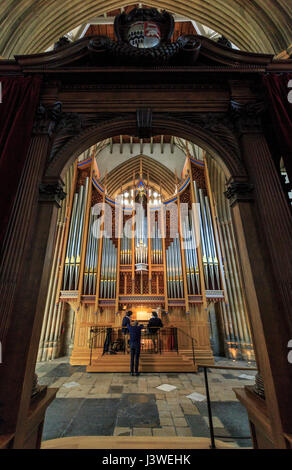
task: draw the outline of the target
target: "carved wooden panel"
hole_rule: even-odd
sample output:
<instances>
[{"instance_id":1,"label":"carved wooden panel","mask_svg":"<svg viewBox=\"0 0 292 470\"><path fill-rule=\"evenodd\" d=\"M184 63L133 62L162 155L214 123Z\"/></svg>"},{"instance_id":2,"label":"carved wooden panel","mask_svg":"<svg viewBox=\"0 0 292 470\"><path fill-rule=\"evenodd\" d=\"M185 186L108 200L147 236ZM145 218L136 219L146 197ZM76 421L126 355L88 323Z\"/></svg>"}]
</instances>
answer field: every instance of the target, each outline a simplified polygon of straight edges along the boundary
<instances>
[{"instance_id":1,"label":"carved wooden panel","mask_svg":"<svg viewBox=\"0 0 292 470\"><path fill-rule=\"evenodd\" d=\"M191 208L191 199L190 184L186 189L180 196L180 202L185 204L189 204L189 208Z\"/></svg>"},{"instance_id":2,"label":"carved wooden panel","mask_svg":"<svg viewBox=\"0 0 292 470\"><path fill-rule=\"evenodd\" d=\"M80 188L80 186L84 186L85 185L85 181L87 177L90 177L90 168L88 168L78 171L77 180L75 191L76 192L78 192Z\"/></svg>"},{"instance_id":3,"label":"carved wooden panel","mask_svg":"<svg viewBox=\"0 0 292 470\"><path fill-rule=\"evenodd\" d=\"M103 199L101 194L97 191L95 187L93 185L92 190L91 205L94 206L96 204L101 203Z\"/></svg>"},{"instance_id":4,"label":"carved wooden panel","mask_svg":"<svg viewBox=\"0 0 292 470\"><path fill-rule=\"evenodd\" d=\"M195 180L197 184L200 189L206 189L206 184L204 170L199 168L192 164L192 175L194 182Z\"/></svg>"}]
</instances>

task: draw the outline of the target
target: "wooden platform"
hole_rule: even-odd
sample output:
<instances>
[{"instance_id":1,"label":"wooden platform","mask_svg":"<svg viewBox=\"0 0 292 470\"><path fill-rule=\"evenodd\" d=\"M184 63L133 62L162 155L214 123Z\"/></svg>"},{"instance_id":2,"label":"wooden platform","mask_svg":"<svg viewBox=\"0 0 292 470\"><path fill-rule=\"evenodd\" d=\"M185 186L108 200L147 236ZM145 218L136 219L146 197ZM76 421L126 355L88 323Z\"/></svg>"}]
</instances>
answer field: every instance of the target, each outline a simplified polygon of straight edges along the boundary
<instances>
[{"instance_id":1,"label":"wooden platform","mask_svg":"<svg viewBox=\"0 0 292 470\"><path fill-rule=\"evenodd\" d=\"M158 354L141 354L139 370L141 372L173 372L177 373L192 372L197 372L197 367L194 366L192 358L186 355L169 352L162 355ZM86 372L130 372L130 354L118 354L116 355L105 355L93 360L91 365L87 365Z\"/></svg>"},{"instance_id":2,"label":"wooden platform","mask_svg":"<svg viewBox=\"0 0 292 470\"><path fill-rule=\"evenodd\" d=\"M135 436L131 437L125 436L79 436L77 437L70 437L46 441L42 443L41 449L105 449L109 450L114 449L210 449L210 438L192 437L147 437ZM216 447L219 449L230 449L239 448L234 444L226 443L216 439Z\"/></svg>"}]
</instances>

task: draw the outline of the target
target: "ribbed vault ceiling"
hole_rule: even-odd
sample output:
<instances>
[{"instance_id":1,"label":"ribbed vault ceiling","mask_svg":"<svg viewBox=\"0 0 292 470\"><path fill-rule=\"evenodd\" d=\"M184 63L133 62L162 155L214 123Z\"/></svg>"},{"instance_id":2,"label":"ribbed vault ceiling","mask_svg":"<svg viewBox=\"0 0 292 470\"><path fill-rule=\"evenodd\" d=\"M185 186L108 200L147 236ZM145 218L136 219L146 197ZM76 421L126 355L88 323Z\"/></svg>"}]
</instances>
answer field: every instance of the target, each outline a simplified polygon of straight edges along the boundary
<instances>
[{"instance_id":1,"label":"ribbed vault ceiling","mask_svg":"<svg viewBox=\"0 0 292 470\"><path fill-rule=\"evenodd\" d=\"M129 186L132 187L133 181L133 175L135 175L135 181L138 182L141 169L142 169L142 176L144 181L147 182L149 177L150 182L155 186L157 190L161 187L163 197L167 197L173 194L175 189L175 175L166 167L150 157L144 155L140 155L130 159L118 166L107 175L107 193L114 197L118 192L119 194L121 188L125 189ZM104 178L101 181L102 184L106 183Z\"/></svg>"},{"instance_id":2,"label":"ribbed vault ceiling","mask_svg":"<svg viewBox=\"0 0 292 470\"><path fill-rule=\"evenodd\" d=\"M224 35L241 49L249 51L271 53L278 53L286 48L292 41L291 25L292 21L292 0L170 0L149 0L146 5L167 10L199 22ZM102 15L107 12L137 2L123 2L117 0L0 0L0 55L6 58L10 58L17 54L25 54L43 52L60 37L80 25L87 23L91 18Z\"/></svg>"}]
</instances>

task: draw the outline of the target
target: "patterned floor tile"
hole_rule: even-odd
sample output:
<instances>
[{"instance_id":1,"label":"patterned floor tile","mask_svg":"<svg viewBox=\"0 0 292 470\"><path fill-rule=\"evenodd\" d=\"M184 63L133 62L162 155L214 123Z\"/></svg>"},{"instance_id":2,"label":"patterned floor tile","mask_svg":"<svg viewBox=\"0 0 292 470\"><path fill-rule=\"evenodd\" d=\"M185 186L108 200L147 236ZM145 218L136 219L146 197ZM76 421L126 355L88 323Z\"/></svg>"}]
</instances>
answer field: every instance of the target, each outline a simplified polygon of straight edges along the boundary
<instances>
[{"instance_id":1,"label":"patterned floor tile","mask_svg":"<svg viewBox=\"0 0 292 470\"><path fill-rule=\"evenodd\" d=\"M203 370L197 374L193 373L148 373L138 377L129 377L129 373L109 373L87 374L85 366L70 366L68 358L61 358L50 362L37 364L36 371L39 375L39 383L59 388L57 398L48 409L46 417L43 438L45 440L63 436L86 435L143 435L166 436L170 435L202 437L209 437L208 416L206 401L195 403L185 397L194 392L206 395L205 391ZM232 387L241 387L253 381L238 377L242 372L217 369L208 369L208 375L215 434L223 439L231 435L237 437L237 442L225 439L229 444L233 443L235 447L251 447L251 441L239 438L250 435L246 411L236 399ZM225 358L215 358L216 365L247 366L247 362L233 362ZM159 391L156 387L165 383L178 387L170 393ZM69 382L76 382L79 386L68 389L63 385ZM246 374L255 375L254 371Z\"/></svg>"},{"instance_id":2,"label":"patterned floor tile","mask_svg":"<svg viewBox=\"0 0 292 470\"><path fill-rule=\"evenodd\" d=\"M119 394L123 393L123 388L125 387L121 386L111 385L108 390L108 393L111 394Z\"/></svg>"},{"instance_id":3,"label":"patterned floor tile","mask_svg":"<svg viewBox=\"0 0 292 470\"><path fill-rule=\"evenodd\" d=\"M154 395L148 394L123 394L120 401L117 418L117 427L137 427L142 428L158 426L160 425L159 414Z\"/></svg>"}]
</instances>

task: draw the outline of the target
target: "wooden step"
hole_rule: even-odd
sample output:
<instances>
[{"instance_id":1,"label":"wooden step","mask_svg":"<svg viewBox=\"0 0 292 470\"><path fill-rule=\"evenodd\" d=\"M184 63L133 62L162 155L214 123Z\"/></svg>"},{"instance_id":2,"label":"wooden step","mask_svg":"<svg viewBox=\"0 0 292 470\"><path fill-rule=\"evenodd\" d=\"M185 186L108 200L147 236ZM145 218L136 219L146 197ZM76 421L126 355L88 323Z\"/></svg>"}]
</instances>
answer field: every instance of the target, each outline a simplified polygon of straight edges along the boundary
<instances>
[{"instance_id":1,"label":"wooden step","mask_svg":"<svg viewBox=\"0 0 292 470\"><path fill-rule=\"evenodd\" d=\"M70 364L74 366L79 365L88 366L90 359L90 354L89 350L81 351L76 350L72 355L70 359ZM210 365L214 365L214 357L204 350L197 350L195 353L196 365L197 363L196 370L198 367L198 365L204 365L208 366ZM193 353L189 350L179 350L179 356L183 358L184 361L188 361L193 365ZM158 354L145 353L141 353L141 356L155 356L172 357L177 356L177 352L163 352L162 355ZM98 351L94 350L92 358L92 363L98 360L99 362L102 355L102 351L101 349ZM124 356L128 358L129 354L123 355L125 354L119 352L117 356ZM114 358L114 355L111 355L110 358ZM109 356L103 356L104 358Z\"/></svg>"},{"instance_id":2,"label":"wooden step","mask_svg":"<svg viewBox=\"0 0 292 470\"><path fill-rule=\"evenodd\" d=\"M73 437L61 438L42 442L41 449L124 449L206 449L210 449L210 439L201 437L174 437L170 436L166 437L162 437L122 436L75 436ZM226 443L216 439L216 447L219 449L231 449L238 448L237 444L230 443Z\"/></svg>"},{"instance_id":3,"label":"wooden step","mask_svg":"<svg viewBox=\"0 0 292 470\"><path fill-rule=\"evenodd\" d=\"M153 354L141 354L139 370L141 372L174 372L178 373L189 372L196 372L197 370L192 361L179 355L176 353L168 353L167 355ZM88 365L86 371L91 373L96 372L129 372L130 368L130 354L124 355L106 355L93 360L91 365Z\"/></svg>"}]
</instances>

